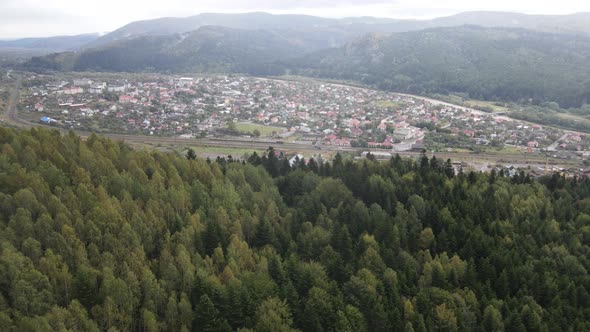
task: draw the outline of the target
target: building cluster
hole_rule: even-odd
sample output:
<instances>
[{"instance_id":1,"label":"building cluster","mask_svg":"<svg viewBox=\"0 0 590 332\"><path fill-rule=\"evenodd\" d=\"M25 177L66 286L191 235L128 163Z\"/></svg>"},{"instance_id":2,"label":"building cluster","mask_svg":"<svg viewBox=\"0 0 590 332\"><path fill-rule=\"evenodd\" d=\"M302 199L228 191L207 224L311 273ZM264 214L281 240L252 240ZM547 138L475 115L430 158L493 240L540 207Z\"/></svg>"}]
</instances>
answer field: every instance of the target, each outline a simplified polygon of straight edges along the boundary
<instances>
[{"instance_id":1,"label":"building cluster","mask_svg":"<svg viewBox=\"0 0 590 332\"><path fill-rule=\"evenodd\" d=\"M165 76L138 78L127 78L100 76L99 79L73 78L55 82L53 77L32 77L25 99L26 108L33 114L30 118L66 128L151 135L199 137L226 134L229 122L245 122L285 128L276 134L278 139L291 139L321 146L363 147L390 150L407 150L425 143L453 145L469 148L491 146L497 147L512 146L531 151L544 149L563 150L586 150L589 144L584 136L575 134L568 136L558 130L446 104L388 92L311 81L288 81L236 76L175 77Z\"/></svg>"}]
</instances>

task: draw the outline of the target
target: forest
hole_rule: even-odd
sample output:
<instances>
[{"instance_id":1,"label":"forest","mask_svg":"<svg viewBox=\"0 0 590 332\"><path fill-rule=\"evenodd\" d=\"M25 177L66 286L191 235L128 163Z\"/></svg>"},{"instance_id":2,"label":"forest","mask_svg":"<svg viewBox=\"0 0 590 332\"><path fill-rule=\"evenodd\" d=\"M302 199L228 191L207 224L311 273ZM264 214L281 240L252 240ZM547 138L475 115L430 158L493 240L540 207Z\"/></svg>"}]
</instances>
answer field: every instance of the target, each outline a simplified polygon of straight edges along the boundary
<instances>
[{"instance_id":1,"label":"forest","mask_svg":"<svg viewBox=\"0 0 590 332\"><path fill-rule=\"evenodd\" d=\"M590 331L590 258L590 179L566 178L556 174L534 180L523 172L511 178L501 172L486 174L453 170L451 162L423 156L419 159L353 160L337 154L331 162L299 161L291 167L283 154L270 147L264 155L253 154L243 160L235 158L202 159L191 150L185 153L133 149L124 143L93 135L84 139L71 132L67 134L45 129L15 130L0 127L0 331L470 331Z\"/></svg>"},{"instance_id":2,"label":"forest","mask_svg":"<svg viewBox=\"0 0 590 332\"><path fill-rule=\"evenodd\" d=\"M499 28L487 28L476 26L460 26L462 27L439 28L386 35L374 34L366 36L339 48L319 51L286 63L292 71L301 75L354 81L381 89L422 95L443 94L464 94L472 99L537 104L544 102L555 102L564 108L578 108L589 102L590 88L588 57L590 50L590 38L583 35L553 34L521 29Z\"/></svg>"}]
</instances>

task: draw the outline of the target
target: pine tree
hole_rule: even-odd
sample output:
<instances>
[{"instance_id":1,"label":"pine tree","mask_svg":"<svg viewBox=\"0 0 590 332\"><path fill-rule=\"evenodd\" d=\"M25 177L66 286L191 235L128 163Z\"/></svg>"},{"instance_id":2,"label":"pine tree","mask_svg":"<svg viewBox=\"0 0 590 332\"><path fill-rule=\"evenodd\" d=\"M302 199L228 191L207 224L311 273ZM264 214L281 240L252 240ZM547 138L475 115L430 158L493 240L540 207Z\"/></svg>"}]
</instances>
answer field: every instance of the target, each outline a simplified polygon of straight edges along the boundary
<instances>
[{"instance_id":1,"label":"pine tree","mask_svg":"<svg viewBox=\"0 0 590 332\"><path fill-rule=\"evenodd\" d=\"M225 319L222 318L219 311L215 306L211 300L207 295L202 295L198 303L195 308L195 316L193 322L193 331L212 332L218 332L231 331L231 328Z\"/></svg>"},{"instance_id":2,"label":"pine tree","mask_svg":"<svg viewBox=\"0 0 590 332\"><path fill-rule=\"evenodd\" d=\"M189 160L195 160L197 156L195 152L192 148L189 148L187 152L186 157Z\"/></svg>"}]
</instances>

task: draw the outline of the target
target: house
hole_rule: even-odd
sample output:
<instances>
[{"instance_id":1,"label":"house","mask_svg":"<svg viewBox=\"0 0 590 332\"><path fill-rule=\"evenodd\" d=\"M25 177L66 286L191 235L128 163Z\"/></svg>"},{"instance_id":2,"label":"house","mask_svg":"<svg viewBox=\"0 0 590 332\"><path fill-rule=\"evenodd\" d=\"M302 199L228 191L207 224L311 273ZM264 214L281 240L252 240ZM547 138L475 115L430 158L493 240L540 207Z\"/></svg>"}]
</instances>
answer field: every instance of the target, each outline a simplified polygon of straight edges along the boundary
<instances>
[{"instance_id":1,"label":"house","mask_svg":"<svg viewBox=\"0 0 590 332\"><path fill-rule=\"evenodd\" d=\"M425 146L423 143L416 143L411 145L411 151L424 152L426 151Z\"/></svg>"},{"instance_id":2,"label":"house","mask_svg":"<svg viewBox=\"0 0 590 332\"><path fill-rule=\"evenodd\" d=\"M381 143L381 147L384 148L392 148L393 144L389 141L385 141Z\"/></svg>"},{"instance_id":3,"label":"house","mask_svg":"<svg viewBox=\"0 0 590 332\"><path fill-rule=\"evenodd\" d=\"M40 119L40 121L41 123L46 124L52 124L58 122L55 119L45 116Z\"/></svg>"},{"instance_id":4,"label":"house","mask_svg":"<svg viewBox=\"0 0 590 332\"><path fill-rule=\"evenodd\" d=\"M332 140L332 145L339 146L344 146L342 147L350 146L350 140L346 139L347 138L343 138L341 139L337 139L333 141Z\"/></svg>"},{"instance_id":5,"label":"house","mask_svg":"<svg viewBox=\"0 0 590 332\"><path fill-rule=\"evenodd\" d=\"M87 78L84 78L80 79L75 79L73 80L73 84L76 86L88 86L92 84L93 82L93 81Z\"/></svg>"},{"instance_id":6,"label":"house","mask_svg":"<svg viewBox=\"0 0 590 332\"><path fill-rule=\"evenodd\" d=\"M103 86L99 85L91 85L88 91L89 93L94 94L101 94L103 91Z\"/></svg>"},{"instance_id":7,"label":"house","mask_svg":"<svg viewBox=\"0 0 590 332\"><path fill-rule=\"evenodd\" d=\"M475 131L473 130L469 130L467 129L462 132L466 135L466 136L471 137L473 138L475 135Z\"/></svg>"},{"instance_id":8,"label":"house","mask_svg":"<svg viewBox=\"0 0 590 332\"><path fill-rule=\"evenodd\" d=\"M194 80L194 78L184 77L180 77L182 78L177 79L176 83L180 86L192 85Z\"/></svg>"},{"instance_id":9,"label":"house","mask_svg":"<svg viewBox=\"0 0 590 332\"><path fill-rule=\"evenodd\" d=\"M410 128L399 128L401 129L396 129L393 134L394 138L402 140L406 140L410 139L414 137L414 133L412 129Z\"/></svg>"},{"instance_id":10,"label":"house","mask_svg":"<svg viewBox=\"0 0 590 332\"><path fill-rule=\"evenodd\" d=\"M539 144L537 141L530 141L527 143L527 147L532 148L538 148Z\"/></svg>"},{"instance_id":11,"label":"house","mask_svg":"<svg viewBox=\"0 0 590 332\"><path fill-rule=\"evenodd\" d=\"M119 102L122 103L134 103L138 101L133 97L128 95L127 95L121 95L119 98Z\"/></svg>"},{"instance_id":12,"label":"house","mask_svg":"<svg viewBox=\"0 0 590 332\"><path fill-rule=\"evenodd\" d=\"M59 94L63 94L70 95L79 94L83 93L83 89L80 87L75 87L76 86L67 88L64 89L56 92Z\"/></svg>"},{"instance_id":13,"label":"house","mask_svg":"<svg viewBox=\"0 0 590 332\"><path fill-rule=\"evenodd\" d=\"M124 92L126 89L126 85L119 85L115 86L109 86L107 87L107 91L112 92Z\"/></svg>"}]
</instances>

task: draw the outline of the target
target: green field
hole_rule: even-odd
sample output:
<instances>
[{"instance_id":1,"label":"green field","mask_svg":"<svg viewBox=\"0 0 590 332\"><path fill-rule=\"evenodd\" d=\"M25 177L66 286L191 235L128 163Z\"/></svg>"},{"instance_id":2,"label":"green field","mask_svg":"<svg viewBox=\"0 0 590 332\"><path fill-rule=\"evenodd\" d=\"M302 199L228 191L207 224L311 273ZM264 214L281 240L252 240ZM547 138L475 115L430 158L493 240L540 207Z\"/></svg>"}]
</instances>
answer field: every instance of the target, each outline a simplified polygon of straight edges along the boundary
<instances>
[{"instance_id":1,"label":"green field","mask_svg":"<svg viewBox=\"0 0 590 332\"><path fill-rule=\"evenodd\" d=\"M252 123L247 123L241 122L243 123L236 123L236 129L240 132L246 134L253 134L254 130L258 130L262 137L266 137L271 136L275 133L280 133L287 130L286 128L270 126Z\"/></svg>"},{"instance_id":2,"label":"green field","mask_svg":"<svg viewBox=\"0 0 590 332\"><path fill-rule=\"evenodd\" d=\"M265 152L262 150L249 148L217 147L195 146L183 146L175 148L182 153L185 153L187 148L192 148L196 153L198 157L199 154L212 155L218 154L221 155L231 155L234 157L242 158L246 154L251 154L255 152L260 155Z\"/></svg>"},{"instance_id":3,"label":"green field","mask_svg":"<svg viewBox=\"0 0 590 332\"><path fill-rule=\"evenodd\" d=\"M445 95L435 94L430 96L433 98L444 101L453 104L471 108L480 109L489 109L492 113L505 112L510 112L511 108L499 105L498 106L496 102L483 100L471 99L461 95L453 94Z\"/></svg>"},{"instance_id":4,"label":"green field","mask_svg":"<svg viewBox=\"0 0 590 332\"><path fill-rule=\"evenodd\" d=\"M488 151L492 152L496 152L499 154L506 154L525 153L523 152L527 149L523 147L522 148L510 146L505 146L500 150L494 150L492 149Z\"/></svg>"},{"instance_id":5,"label":"green field","mask_svg":"<svg viewBox=\"0 0 590 332\"><path fill-rule=\"evenodd\" d=\"M501 112L506 112L510 111L510 109L506 107L497 105L496 104L495 102L479 100L472 99L468 99L464 101L464 105L467 107L479 109L477 108L487 108L491 109L494 113Z\"/></svg>"}]
</instances>

